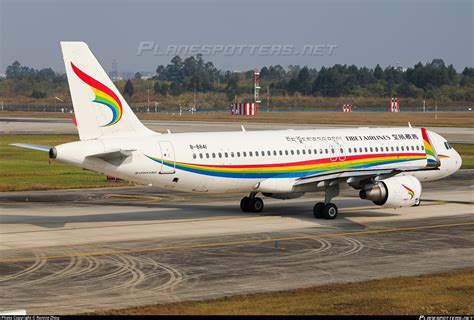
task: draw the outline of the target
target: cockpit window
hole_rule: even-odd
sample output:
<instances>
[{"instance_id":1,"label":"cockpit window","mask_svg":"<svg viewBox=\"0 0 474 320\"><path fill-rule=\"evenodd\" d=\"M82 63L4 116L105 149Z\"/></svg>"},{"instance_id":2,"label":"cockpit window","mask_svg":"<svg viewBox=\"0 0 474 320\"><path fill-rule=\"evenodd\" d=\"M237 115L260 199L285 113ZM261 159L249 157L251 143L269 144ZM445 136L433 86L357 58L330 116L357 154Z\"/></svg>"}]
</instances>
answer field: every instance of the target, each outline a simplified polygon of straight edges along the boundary
<instances>
[{"instance_id":1,"label":"cockpit window","mask_svg":"<svg viewBox=\"0 0 474 320\"><path fill-rule=\"evenodd\" d=\"M453 148L446 140L444 143L446 149L448 150Z\"/></svg>"}]
</instances>

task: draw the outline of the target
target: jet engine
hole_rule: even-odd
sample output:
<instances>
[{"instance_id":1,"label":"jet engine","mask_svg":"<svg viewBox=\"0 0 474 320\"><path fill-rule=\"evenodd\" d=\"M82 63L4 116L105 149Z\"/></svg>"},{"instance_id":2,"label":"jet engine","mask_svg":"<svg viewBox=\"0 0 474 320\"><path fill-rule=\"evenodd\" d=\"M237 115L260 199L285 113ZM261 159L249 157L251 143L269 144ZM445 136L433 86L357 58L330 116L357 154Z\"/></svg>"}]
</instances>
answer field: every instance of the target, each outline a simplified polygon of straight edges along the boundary
<instances>
[{"instance_id":1,"label":"jet engine","mask_svg":"<svg viewBox=\"0 0 474 320\"><path fill-rule=\"evenodd\" d=\"M400 176L389 178L379 181L367 188L362 189L359 194L360 198L373 201L374 204L386 207L392 208L407 207L417 205L419 204L422 190L420 181L415 176Z\"/></svg>"}]
</instances>

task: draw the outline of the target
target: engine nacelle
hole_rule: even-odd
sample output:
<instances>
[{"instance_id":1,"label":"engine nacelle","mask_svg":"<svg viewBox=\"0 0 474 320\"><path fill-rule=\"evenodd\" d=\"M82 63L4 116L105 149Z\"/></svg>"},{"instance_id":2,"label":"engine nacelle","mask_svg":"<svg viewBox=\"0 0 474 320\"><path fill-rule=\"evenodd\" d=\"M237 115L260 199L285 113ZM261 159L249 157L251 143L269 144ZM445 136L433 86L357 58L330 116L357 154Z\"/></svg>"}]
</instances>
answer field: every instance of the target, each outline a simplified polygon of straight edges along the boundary
<instances>
[{"instance_id":1,"label":"engine nacelle","mask_svg":"<svg viewBox=\"0 0 474 320\"><path fill-rule=\"evenodd\" d=\"M303 192L294 192L290 193L261 193L266 197L283 200L292 199L298 198L304 196L305 193Z\"/></svg>"},{"instance_id":2,"label":"engine nacelle","mask_svg":"<svg viewBox=\"0 0 474 320\"><path fill-rule=\"evenodd\" d=\"M361 199L371 200L374 204L386 207L395 208L412 206L418 204L420 200L422 189L420 181L415 176L400 176L398 177L392 177L378 182L370 188L361 190L359 194Z\"/></svg>"}]
</instances>

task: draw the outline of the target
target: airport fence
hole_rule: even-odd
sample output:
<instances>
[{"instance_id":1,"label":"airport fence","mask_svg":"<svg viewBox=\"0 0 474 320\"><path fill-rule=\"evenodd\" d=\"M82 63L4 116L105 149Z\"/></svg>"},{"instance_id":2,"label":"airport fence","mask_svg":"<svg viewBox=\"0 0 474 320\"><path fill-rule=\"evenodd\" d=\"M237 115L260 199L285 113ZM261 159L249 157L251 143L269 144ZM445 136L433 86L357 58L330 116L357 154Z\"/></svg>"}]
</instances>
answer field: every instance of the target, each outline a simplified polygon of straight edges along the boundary
<instances>
[{"instance_id":1,"label":"airport fence","mask_svg":"<svg viewBox=\"0 0 474 320\"><path fill-rule=\"evenodd\" d=\"M46 112L69 113L73 113L73 109L71 103L15 103L0 103L0 112ZM289 106L267 106L263 104L258 107L258 112L341 112L341 106L307 106L307 107L295 105ZM460 112L471 111L474 107L456 106L426 106L424 110L422 106L416 105L400 105L400 112L432 112L436 111L441 112ZM157 112L176 113L180 112L180 108L176 106L163 106L149 105L146 103L131 103L132 110L137 113L155 113ZM389 112L389 107L372 104L358 105L352 104L352 112ZM230 112L229 106L215 107L201 107L197 106L197 112ZM191 111L189 107L180 107L183 113Z\"/></svg>"}]
</instances>

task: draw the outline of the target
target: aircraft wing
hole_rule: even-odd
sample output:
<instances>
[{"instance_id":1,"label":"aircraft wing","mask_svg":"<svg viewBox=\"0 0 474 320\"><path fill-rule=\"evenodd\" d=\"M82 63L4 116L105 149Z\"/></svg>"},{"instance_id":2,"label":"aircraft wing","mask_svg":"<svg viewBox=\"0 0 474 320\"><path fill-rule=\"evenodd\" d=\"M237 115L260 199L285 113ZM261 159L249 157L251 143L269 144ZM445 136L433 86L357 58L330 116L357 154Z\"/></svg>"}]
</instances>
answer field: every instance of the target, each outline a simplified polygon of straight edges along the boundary
<instances>
[{"instance_id":1,"label":"aircraft wing","mask_svg":"<svg viewBox=\"0 0 474 320\"><path fill-rule=\"evenodd\" d=\"M51 146L41 145L33 144L17 143L9 144L9 145L24 148L31 149L45 152L49 152L49 150L53 147Z\"/></svg>"},{"instance_id":2,"label":"aircraft wing","mask_svg":"<svg viewBox=\"0 0 474 320\"><path fill-rule=\"evenodd\" d=\"M309 176L303 177L296 179L294 184L295 186L308 184L315 183L323 185L336 180L345 181L349 184L355 184L359 181L372 178L376 180L380 180L385 179L400 173L405 172L424 170L438 170L438 168L417 167L406 167L398 169L391 168L387 169L345 170L338 171L334 172L315 174Z\"/></svg>"}]
</instances>

